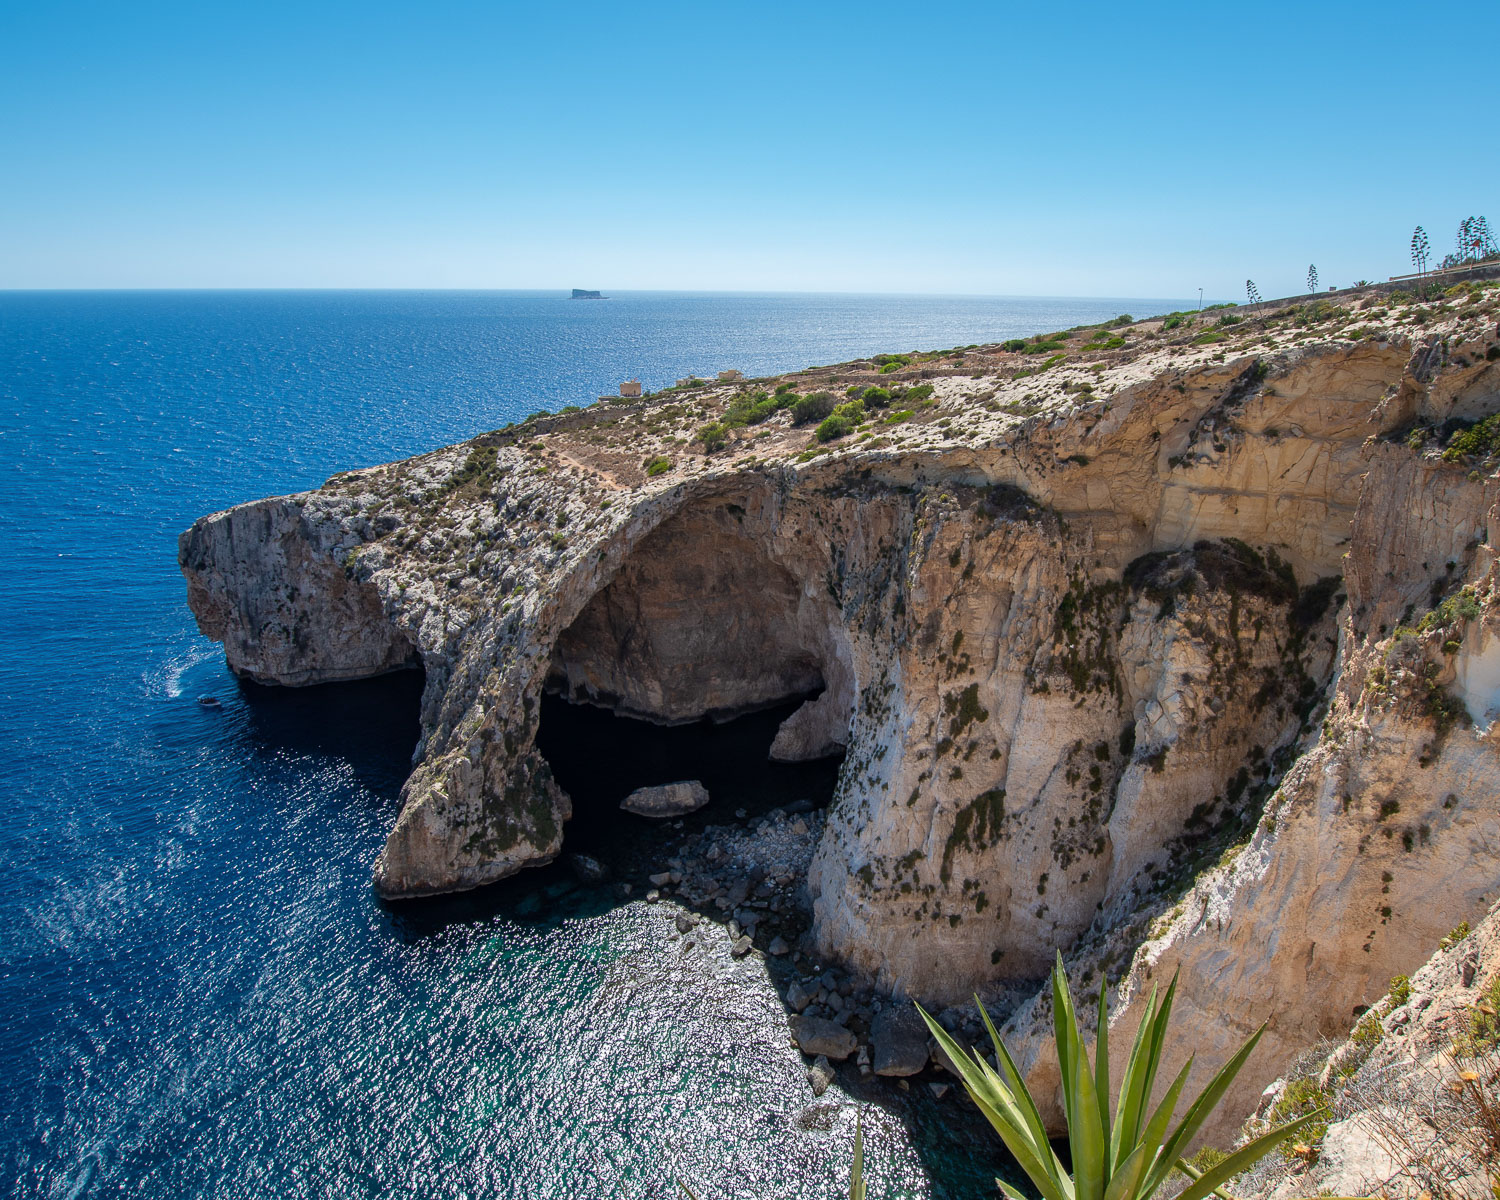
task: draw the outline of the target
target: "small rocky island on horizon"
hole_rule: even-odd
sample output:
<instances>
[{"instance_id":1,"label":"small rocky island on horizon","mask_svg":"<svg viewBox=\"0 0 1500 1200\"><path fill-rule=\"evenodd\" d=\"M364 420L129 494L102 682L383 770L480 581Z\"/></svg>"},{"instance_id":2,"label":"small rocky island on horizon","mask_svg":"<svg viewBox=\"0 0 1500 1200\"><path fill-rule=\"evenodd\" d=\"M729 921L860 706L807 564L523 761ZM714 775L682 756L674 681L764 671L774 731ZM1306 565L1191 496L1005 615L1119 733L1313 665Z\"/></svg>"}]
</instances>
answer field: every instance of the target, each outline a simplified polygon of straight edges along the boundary
<instances>
[{"instance_id":1,"label":"small rocky island on horizon","mask_svg":"<svg viewBox=\"0 0 1500 1200\"><path fill-rule=\"evenodd\" d=\"M590 290L574 288L571 293L571 298L577 300L583 299L587 300L602 299L606 298L597 290Z\"/></svg>"},{"instance_id":2,"label":"small rocky island on horizon","mask_svg":"<svg viewBox=\"0 0 1500 1200\"><path fill-rule=\"evenodd\" d=\"M1043 976L1059 948L1088 1005L1107 983L1115 1023L1132 1031L1152 984L1182 970L1165 1078L1193 1051L1203 1080L1264 1020L1267 1034L1205 1135L1225 1146L1271 1082L1320 1040L1345 1036L1370 1009L1397 1020L1391 978L1415 973L1455 928L1480 922L1500 891L1500 588L1493 537L1500 528L1500 295L1489 271L1433 300L1385 285L1318 298L1132 320L941 352L892 354L765 379L706 382L521 423L403 462L335 475L320 489L206 515L180 537L179 555L197 622L243 678L295 687L420 665L426 676L417 759L373 880L384 897L409 897L482 886L566 851L573 808L536 743L543 693L669 724L811 696L781 724L774 753L789 760L845 755L825 817L781 815L762 831L787 839L780 870L738 887L711 838L651 886L734 919L749 952L774 952L798 973L789 1005L800 1044L864 1052L875 1022L825 977L828 964L876 996L922 1001L964 1026L972 991L991 1004L1035 1094L1055 1104L1059 1085ZM806 912L796 942L752 905L768 877ZM1462 988L1488 987L1500 963L1456 956Z\"/></svg>"}]
</instances>

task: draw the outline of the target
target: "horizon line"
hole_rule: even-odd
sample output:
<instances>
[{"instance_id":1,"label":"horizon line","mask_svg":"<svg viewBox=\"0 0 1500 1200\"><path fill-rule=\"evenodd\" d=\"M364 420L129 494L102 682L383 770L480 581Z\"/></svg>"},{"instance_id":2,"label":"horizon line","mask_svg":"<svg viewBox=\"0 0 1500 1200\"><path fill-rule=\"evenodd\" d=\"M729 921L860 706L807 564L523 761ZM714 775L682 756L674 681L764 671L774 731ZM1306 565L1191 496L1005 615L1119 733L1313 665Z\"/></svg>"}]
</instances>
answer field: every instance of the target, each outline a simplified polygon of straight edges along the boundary
<instances>
[{"instance_id":1,"label":"horizon line","mask_svg":"<svg viewBox=\"0 0 1500 1200\"><path fill-rule=\"evenodd\" d=\"M48 286L16 287L0 286L0 295L27 294L100 294L263 293L417 293L557 295L570 300L571 287L465 287L431 286L283 285L144 286L123 285L117 286ZM1083 300L1177 300L1185 297L1065 294L916 291L862 291L831 289L774 289L740 288L715 289L662 287L613 289L618 295L784 296L833 296L950 299ZM601 295L598 299L611 299L609 289L600 288ZM1204 297L1203 304L1225 302Z\"/></svg>"}]
</instances>

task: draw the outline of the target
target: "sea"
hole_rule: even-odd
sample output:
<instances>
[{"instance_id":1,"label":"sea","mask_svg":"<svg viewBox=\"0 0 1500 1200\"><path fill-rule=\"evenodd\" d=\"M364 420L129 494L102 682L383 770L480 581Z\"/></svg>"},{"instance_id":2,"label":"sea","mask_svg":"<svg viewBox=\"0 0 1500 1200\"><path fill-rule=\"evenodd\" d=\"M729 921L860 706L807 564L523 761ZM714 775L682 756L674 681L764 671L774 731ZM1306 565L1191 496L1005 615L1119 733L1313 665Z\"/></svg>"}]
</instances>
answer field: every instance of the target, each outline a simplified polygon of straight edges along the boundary
<instances>
[{"instance_id":1,"label":"sea","mask_svg":"<svg viewBox=\"0 0 1500 1200\"><path fill-rule=\"evenodd\" d=\"M987 1197L1016 1172L961 1096L844 1079L816 1102L786 1032L786 1012L758 956L734 960L719 941L686 958L664 907L549 867L466 896L390 904L372 894L369 869L395 816L417 734L417 675L301 690L239 684L187 610L175 539L196 517L245 500L315 487L333 473L425 452L540 411L589 403L634 377L650 388L732 367L753 376L883 352L946 348L1190 306L1181 300L629 293L576 302L562 292L0 292L0 793L9 811L0 852L0 1194L29 1197L308 1197L781 1198L847 1195L855 1125L862 1127L870 1197ZM671 743L608 735L586 721L552 734L555 764L617 762L619 786L650 768L629 755L636 742L669 760L711 733L685 726ZM707 816L827 799L832 777L743 771L724 781ZM751 725L738 735L753 759L774 727Z\"/></svg>"}]
</instances>

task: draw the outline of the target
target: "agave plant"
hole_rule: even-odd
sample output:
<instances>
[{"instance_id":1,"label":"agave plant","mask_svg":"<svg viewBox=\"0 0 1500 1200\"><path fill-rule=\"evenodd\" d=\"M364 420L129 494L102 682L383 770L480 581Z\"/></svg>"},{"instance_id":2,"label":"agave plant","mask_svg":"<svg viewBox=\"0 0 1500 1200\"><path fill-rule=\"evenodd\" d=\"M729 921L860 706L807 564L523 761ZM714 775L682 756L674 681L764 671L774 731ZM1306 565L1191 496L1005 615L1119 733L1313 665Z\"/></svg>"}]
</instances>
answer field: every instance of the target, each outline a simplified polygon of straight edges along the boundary
<instances>
[{"instance_id":1,"label":"agave plant","mask_svg":"<svg viewBox=\"0 0 1500 1200\"><path fill-rule=\"evenodd\" d=\"M1105 989L1100 989L1094 1061L1091 1067L1077 1021L1060 953L1052 977L1053 1014L1072 1167L1070 1174L1052 1148L1039 1109L983 1006L979 1007L995 1049L999 1072L977 1052L964 1050L925 1010L921 1015L962 1079L966 1090L1045 1200L1149 1200L1175 1170L1190 1180L1177 1200L1203 1200L1212 1193L1225 1197L1219 1187L1318 1116L1311 1114L1264 1133L1200 1174L1182 1156L1210 1113L1215 1109L1261 1037L1264 1025L1228 1060L1173 1127L1173 1116L1194 1061L1190 1057L1153 1110L1150 1106L1177 984L1176 975L1160 1000L1153 986L1124 1071L1113 1116L1110 1110L1111 1086ZM1021 1192L999 1179L995 1182L1010 1200L1028 1200Z\"/></svg>"}]
</instances>

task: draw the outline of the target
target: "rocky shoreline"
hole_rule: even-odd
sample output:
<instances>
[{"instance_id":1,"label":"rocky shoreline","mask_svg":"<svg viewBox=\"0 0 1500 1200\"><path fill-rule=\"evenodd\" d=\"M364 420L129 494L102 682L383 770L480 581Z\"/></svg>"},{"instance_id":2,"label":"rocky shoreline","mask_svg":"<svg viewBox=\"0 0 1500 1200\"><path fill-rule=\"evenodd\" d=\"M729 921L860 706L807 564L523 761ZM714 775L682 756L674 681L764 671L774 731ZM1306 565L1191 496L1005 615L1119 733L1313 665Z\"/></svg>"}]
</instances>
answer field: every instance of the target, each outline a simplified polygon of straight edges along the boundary
<instances>
[{"instance_id":1,"label":"rocky shoreline","mask_svg":"<svg viewBox=\"0 0 1500 1200\"><path fill-rule=\"evenodd\" d=\"M814 1097L821 1097L841 1068L864 1080L883 1076L903 1091L922 1083L938 1101L954 1090L955 1081L911 1001L878 990L851 972L820 960L812 933L812 905L806 882L807 870L822 834L826 812L803 799L753 816L745 809L736 810L734 823L710 824L700 831L683 833L680 822L665 822L655 860L618 871L589 855L568 855L567 864L581 882L594 886L610 883L621 900L638 898L678 908L671 940L686 954L697 948L711 926L721 927L734 957L759 956L787 1009L789 1040L809 1060L808 1083ZM985 1035L975 1006L949 1006L936 1015L945 1028L970 1044L980 1044Z\"/></svg>"}]
</instances>

